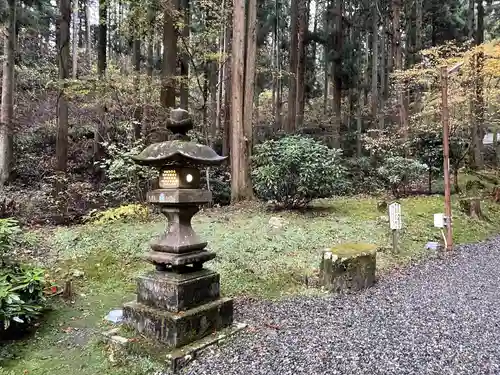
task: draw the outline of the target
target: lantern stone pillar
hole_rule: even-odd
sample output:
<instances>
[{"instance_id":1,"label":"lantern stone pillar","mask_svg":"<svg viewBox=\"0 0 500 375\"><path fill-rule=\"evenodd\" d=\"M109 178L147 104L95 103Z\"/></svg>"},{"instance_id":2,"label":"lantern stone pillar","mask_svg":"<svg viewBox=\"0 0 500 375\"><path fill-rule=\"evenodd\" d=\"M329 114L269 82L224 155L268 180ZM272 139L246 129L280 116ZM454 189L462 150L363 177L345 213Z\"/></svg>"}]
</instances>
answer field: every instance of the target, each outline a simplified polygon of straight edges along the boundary
<instances>
[{"instance_id":1,"label":"lantern stone pillar","mask_svg":"<svg viewBox=\"0 0 500 375\"><path fill-rule=\"evenodd\" d=\"M211 192L200 188L200 167L221 164L226 158L218 155L210 147L190 142L186 132L192 128L192 122L186 110L176 109L171 112L167 127L175 133L173 140L150 145L133 159L137 164L159 168L159 188L148 193L148 201L159 208L169 221L166 230L159 238L152 240L150 251L145 255L145 259L154 265L155 269L139 277L137 281L137 299L124 305L123 310L124 323L132 327L144 335L173 348L181 347L231 325L233 321L233 299L220 297L220 278L218 273L203 267L204 263L215 258L216 254L207 250L207 242L200 239L191 226L191 219L198 211L200 205L210 202L212 198Z\"/></svg>"}]
</instances>

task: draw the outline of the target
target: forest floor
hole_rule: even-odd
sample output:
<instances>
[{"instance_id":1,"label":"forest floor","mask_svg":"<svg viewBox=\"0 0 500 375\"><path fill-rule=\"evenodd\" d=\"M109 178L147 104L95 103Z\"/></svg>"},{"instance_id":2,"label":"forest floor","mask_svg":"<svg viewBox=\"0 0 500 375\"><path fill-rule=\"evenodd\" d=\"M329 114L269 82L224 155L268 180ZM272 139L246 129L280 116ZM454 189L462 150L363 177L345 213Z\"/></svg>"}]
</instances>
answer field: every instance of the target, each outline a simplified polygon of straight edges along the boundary
<instances>
[{"instance_id":1,"label":"forest floor","mask_svg":"<svg viewBox=\"0 0 500 375\"><path fill-rule=\"evenodd\" d=\"M399 254L391 254L387 219L377 209L377 200L373 198L356 198L324 200L316 203L314 209L304 212L275 213L264 210L262 206L253 205L207 210L198 214L194 221L195 230L209 242L210 249L217 252L217 258L207 265L221 273L222 294L236 297L236 310L240 301L247 298L275 299L298 294L320 294L321 290L306 286L306 280L317 272L322 250L342 241L375 243L380 249L377 260L379 273L382 277L393 270L436 254L424 248L427 242L439 240L442 234L433 227L433 214L443 212L443 196L420 196L401 200L404 230L401 235L401 250ZM98 343L100 334L108 326L104 318L109 311L134 298L135 276L152 267L139 259L151 237L161 231L166 224L158 217L150 222L118 223L103 225L90 224L71 227L43 228L26 232L20 252L46 265L55 280L65 280L69 275L73 277L74 299L70 302L57 299L51 301L53 308L36 332L26 339L13 343L0 345L0 375L14 374L61 375L73 374L88 375L100 374L109 375L126 373L131 375L154 374L160 365L146 358L135 358L125 363L113 363L104 347ZM478 242L500 232L500 205L484 200L483 211L488 220L482 221L471 219L459 212L458 203L454 208L454 238L457 243Z\"/></svg>"}]
</instances>

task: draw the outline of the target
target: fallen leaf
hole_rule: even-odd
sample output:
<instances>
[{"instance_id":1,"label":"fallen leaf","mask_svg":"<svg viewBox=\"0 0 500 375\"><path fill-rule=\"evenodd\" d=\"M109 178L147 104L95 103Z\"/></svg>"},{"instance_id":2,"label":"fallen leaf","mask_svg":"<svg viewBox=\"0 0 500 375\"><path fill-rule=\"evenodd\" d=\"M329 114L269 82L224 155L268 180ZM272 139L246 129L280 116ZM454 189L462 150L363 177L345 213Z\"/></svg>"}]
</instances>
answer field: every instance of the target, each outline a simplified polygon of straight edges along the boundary
<instances>
[{"instance_id":1,"label":"fallen leaf","mask_svg":"<svg viewBox=\"0 0 500 375\"><path fill-rule=\"evenodd\" d=\"M268 323L265 323L264 325L269 328L275 329L276 330L280 330L280 327L276 325Z\"/></svg>"}]
</instances>

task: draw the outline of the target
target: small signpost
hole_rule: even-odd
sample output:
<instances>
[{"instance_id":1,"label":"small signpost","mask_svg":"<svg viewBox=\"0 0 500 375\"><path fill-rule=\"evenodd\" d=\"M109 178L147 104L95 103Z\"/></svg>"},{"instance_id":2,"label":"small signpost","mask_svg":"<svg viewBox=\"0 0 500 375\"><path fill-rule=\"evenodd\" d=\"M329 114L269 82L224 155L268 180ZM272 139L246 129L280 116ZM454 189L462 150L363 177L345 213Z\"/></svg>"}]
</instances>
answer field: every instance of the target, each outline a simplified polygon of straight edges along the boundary
<instances>
[{"instance_id":1,"label":"small signpost","mask_svg":"<svg viewBox=\"0 0 500 375\"><path fill-rule=\"evenodd\" d=\"M399 251L399 232L402 228L401 205L398 203L393 203L389 205L389 215L390 227L392 234L392 248L395 253Z\"/></svg>"}]
</instances>

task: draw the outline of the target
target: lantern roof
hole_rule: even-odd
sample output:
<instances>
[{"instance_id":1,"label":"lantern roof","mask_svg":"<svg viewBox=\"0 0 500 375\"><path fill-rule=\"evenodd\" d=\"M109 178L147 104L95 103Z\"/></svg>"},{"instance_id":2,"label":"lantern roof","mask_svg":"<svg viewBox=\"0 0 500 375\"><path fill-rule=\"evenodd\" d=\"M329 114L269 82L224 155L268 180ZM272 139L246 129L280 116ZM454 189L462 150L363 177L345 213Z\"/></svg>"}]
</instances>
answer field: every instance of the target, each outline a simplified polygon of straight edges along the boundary
<instances>
[{"instance_id":1,"label":"lantern roof","mask_svg":"<svg viewBox=\"0 0 500 375\"><path fill-rule=\"evenodd\" d=\"M169 165L178 165L182 166L197 165L219 165L228 157L223 157L217 154L213 149L208 146L199 144L193 142L180 140L173 140L153 144L149 146L138 155L131 157L135 162L141 165L159 167Z\"/></svg>"}]
</instances>

